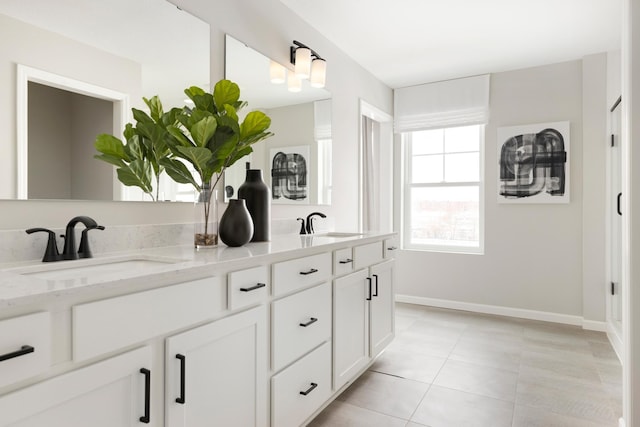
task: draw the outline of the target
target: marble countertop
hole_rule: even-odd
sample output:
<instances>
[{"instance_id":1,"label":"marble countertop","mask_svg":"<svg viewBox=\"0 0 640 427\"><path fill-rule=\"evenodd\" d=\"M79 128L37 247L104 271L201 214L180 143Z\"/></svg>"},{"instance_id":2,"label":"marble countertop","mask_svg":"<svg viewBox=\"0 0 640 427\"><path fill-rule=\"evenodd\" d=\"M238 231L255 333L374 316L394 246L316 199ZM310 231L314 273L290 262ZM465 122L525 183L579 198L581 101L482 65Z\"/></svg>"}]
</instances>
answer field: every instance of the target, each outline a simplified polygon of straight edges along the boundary
<instances>
[{"instance_id":1,"label":"marble countertop","mask_svg":"<svg viewBox=\"0 0 640 427\"><path fill-rule=\"evenodd\" d=\"M358 235L345 237L336 237L319 234L306 236L294 235L275 235L270 242L250 243L241 247L233 248L221 244L214 248L197 250L191 245L154 248L139 251L102 254L94 254L94 258L46 263L35 261L5 264L0 264L0 309L13 306L45 302L51 299L93 291L97 289L113 289L129 285L137 279L148 276L158 280L162 278L182 276L189 272L195 272L215 274L216 267L232 267L237 264L240 269L244 263L258 264L288 256L300 256L321 251L329 251L342 246L364 244L394 236L394 233L366 233Z\"/></svg>"}]
</instances>

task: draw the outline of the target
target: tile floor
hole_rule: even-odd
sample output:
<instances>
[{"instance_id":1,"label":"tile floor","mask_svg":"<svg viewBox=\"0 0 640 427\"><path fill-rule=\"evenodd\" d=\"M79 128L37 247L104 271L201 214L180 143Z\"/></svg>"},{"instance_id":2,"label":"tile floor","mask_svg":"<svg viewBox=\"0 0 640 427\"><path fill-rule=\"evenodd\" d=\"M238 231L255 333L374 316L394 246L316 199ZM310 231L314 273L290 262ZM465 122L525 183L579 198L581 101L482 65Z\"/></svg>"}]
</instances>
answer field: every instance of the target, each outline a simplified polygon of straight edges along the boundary
<instances>
[{"instance_id":1,"label":"tile floor","mask_svg":"<svg viewBox=\"0 0 640 427\"><path fill-rule=\"evenodd\" d=\"M616 427L622 411L622 368L604 333L585 331L578 327L398 303L396 314L396 339L372 366L313 421L309 426L390 427L503 427Z\"/></svg>"}]
</instances>

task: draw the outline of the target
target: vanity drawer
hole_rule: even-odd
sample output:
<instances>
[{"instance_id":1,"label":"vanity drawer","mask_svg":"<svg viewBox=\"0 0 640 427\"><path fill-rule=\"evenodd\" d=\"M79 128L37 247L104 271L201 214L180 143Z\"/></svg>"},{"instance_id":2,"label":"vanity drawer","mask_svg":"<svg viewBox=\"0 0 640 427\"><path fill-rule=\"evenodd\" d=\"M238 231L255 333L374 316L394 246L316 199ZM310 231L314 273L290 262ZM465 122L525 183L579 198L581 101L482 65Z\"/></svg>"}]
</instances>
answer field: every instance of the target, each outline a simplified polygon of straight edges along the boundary
<instances>
[{"instance_id":1,"label":"vanity drawer","mask_svg":"<svg viewBox=\"0 0 640 427\"><path fill-rule=\"evenodd\" d=\"M272 377L271 385L272 397L272 425L280 427L299 426L321 406L331 395L331 345L327 342L297 362L280 373Z\"/></svg>"},{"instance_id":2,"label":"vanity drawer","mask_svg":"<svg viewBox=\"0 0 640 427\"><path fill-rule=\"evenodd\" d=\"M327 280L331 277L331 253L325 253L273 264L273 272L272 291L274 296L282 295Z\"/></svg>"},{"instance_id":3,"label":"vanity drawer","mask_svg":"<svg viewBox=\"0 0 640 427\"><path fill-rule=\"evenodd\" d=\"M23 316L8 319L0 321L0 387L40 374L49 368L51 363L51 320L49 312L40 312Z\"/></svg>"},{"instance_id":4,"label":"vanity drawer","mask_svg":"<svg viewBox=\"0 0 640 427\"><path fill-rule=\"evenodd\" d=\"M381 262L383 259L383 241L371 243L370 244L362 245L354 247L354 269L358 270L359 269Z\"/></svg>"},{"instance_id":5,"label":"vanity drawer","mask_svg":"<svg viewBox=\"0 0 640 427\"><path fill-rule=\"evenodd\" d=\"M387 258L394 258L399 248L398 241L397 237L391 237L393 238L385 239L384 242L384 257Z\"/></svg>"},{"instance_id":6,"label":"vanity drawer","mask_svg":"<svg viewBox=\"0 0 640 427\"><path fill-rule=\"evenodd\" d=\"M211 318L226 308L226 289L220 277L207 277L201 279L147 291L74 306L72 312L73 361L83 360L152 338Z\"/></svg>"},{"instance_id":7,"label":"vanity drawer","mask_svg":"<svg viewBox=\"0 0 640 427\"><path fill-rule=\"evenodd\" d=\"M330 282L326 283L276 301L272 305L272 366L274 371L278 370L331 337L331 289Z\"/></svg>"},{"instance_id":8,"label":"vanity drawer","mask_svg":"<svg viewBox=\"0 0 640 427\"><path fill-rule=\"evenodd\" d=\"M340 276L352 272L354 264L353 261L353 248L345 248L334 251L333 255L334 269L334 276Z\"/></svg>"},{"instance_id":9,"label":"vanity drawer","mask_svg":"<svg viewBox=\"0 0 640 427\"><path fill-rule=\"evenodd\" d=\"M240 308L261 303L267 300L269 292L269 270L267 266L261 266L253 268L234 272L228 274L228 306L231 311Z\"/></svg>"}]
</instances>

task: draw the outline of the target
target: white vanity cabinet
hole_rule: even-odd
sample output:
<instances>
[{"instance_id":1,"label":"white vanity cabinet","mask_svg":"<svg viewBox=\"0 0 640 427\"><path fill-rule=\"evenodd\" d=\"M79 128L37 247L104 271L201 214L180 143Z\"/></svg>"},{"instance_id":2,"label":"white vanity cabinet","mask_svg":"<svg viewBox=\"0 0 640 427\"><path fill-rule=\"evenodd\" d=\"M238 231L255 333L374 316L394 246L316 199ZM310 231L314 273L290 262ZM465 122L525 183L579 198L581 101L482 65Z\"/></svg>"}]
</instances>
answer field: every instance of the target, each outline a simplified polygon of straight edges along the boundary
<instances>
[{"instance_id":1,"label":"white vanity cabinet","mask_svg":"<svg viewBox=\"0 0 640 427\"><path fill-rule=\"evenodd\" d=\"M119 427L148 425L160 427L284 427L305 425L365 369L393 338L393 260L386 254L388 234L344 239L318 238L316 246L301 246L298 236L284 244L255 245L257 256L237 255L232 251L193 253L193 263L154 273L143 272L126 279L97 280L97 286L84 288L85 283L74 284L80 289L65 294L68 285L15 307L12 301L0 300L7 310L0 312L0 427ZM177 248L175 257L184 256L183 249Z\"/></svg>"},{"instance_id":2,"label":"white vanity cabinet","mask_svg":"<svg viewBox=\"0 0 640 427\"><path fill-rule=\"evenodd\" d=\"M161 420L156 420L150 416L151 406L151 386L154 379L151 369L151 352L149 347L143 347L52 378L9 394L0 397L0 427L51 427L55 426L74 427L123 427L147 425L154 426L162 426Z\"/></svg>"},{"instance_id":3,"label":"white vanity cabinet","mask_svg":"<svg viewBox=\"0 0 640 427\"><path fill-rule=\"evenodd\" d=\"M263 427L268 425L267 398L267 311L264 305L213 322L171 337L166 340L165 410L167 427L233 426L242 427Z\"/></svg>"},{"instance_id":4,"label":"white vanity cabinet","mask_svg":"<svg viewBox=\"0 0 640 427\"><path fill-rule=\"evenodd\" d=\"M374 243L353 247L356 272L334 280L333 310L334 322L333 352L334 364L334 388L338 390L351 381L390 343L394 336L394 294L393 290L394 274L394 259L384 261L383 242Z\"/></svg>"}]
</instances>

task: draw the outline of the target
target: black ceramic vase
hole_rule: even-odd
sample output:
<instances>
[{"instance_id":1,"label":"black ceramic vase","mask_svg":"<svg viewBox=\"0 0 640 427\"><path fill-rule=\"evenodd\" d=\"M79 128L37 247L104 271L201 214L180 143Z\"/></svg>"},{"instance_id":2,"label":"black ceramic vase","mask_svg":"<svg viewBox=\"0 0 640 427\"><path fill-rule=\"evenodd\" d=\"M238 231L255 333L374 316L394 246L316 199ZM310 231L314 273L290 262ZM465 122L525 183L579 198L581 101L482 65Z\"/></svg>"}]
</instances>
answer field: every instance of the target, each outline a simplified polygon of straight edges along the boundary
<instances>
[{"instance_id":1,"label":"black ceramic vase","mask_svg":"<svg viewBox=\"0 0 640 427\"><path fill-rule=\"evenodd\" d=\"M252 238L254 229L250 214L246 206L245 200L241 199L230 199L228 205L219 222L219 237L227 246L234 247L239 247L249 242Z\"/></svg>"},{"instance_id":2,"label":"black ceramic vase","mask_svg":"<svg viewBox=\"0 0 640 427\"><path fill-rule=\"evenodd\" d=\"M238 188L238 198L246 200L246 205L253 222L254 228L254 233L251 241L255 242L270 241L270 219L271 197L270 189L263 180L262 170L258 169L246 169L246 181Z\"/></svg>"}]
</instances>

